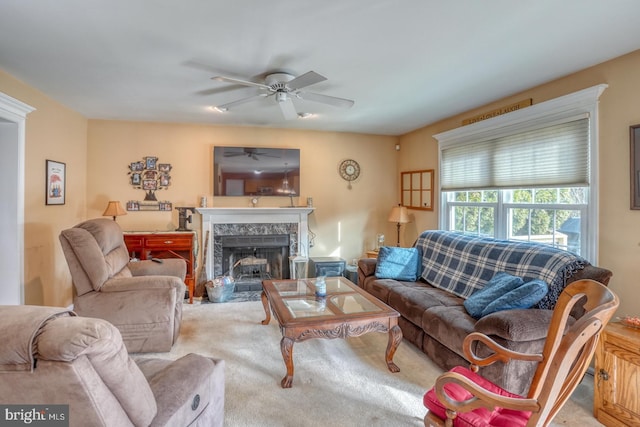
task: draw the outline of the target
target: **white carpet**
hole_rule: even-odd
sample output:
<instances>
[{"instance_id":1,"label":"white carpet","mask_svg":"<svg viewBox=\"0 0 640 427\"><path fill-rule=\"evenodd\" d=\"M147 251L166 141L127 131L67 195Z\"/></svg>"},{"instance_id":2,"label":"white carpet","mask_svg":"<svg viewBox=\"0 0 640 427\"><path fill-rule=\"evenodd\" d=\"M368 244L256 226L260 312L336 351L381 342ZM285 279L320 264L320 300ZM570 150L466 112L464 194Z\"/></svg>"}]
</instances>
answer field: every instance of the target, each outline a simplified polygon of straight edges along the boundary
<instances>
[{"instance_id":1,"label":"white carpet","mask_svg":"<svg viewBox=\"0 0 640 427\"><path fill-rule=\"evenodd\" d=\"M174 359L188 353L193 352L225 360L226 390L225 425L230 427L243 426L367 426L423 426L424 409L421 397L442 371L410 343L402 342L393 359L402 371L394 374L388 371L384 358L388 334L372 333L356 338L328 340L314 339L295 344L293 349L295 370L292 389L281 389L280 382L286 371L280 350L281 333L273 316L269 325L260 325L265 316L261 302L239 302L235 303L185 305L181 333L178 341L170 353L146 355ZM569 401L553 425L600 426L586 408Z\"/></svg>"}]
</instances>

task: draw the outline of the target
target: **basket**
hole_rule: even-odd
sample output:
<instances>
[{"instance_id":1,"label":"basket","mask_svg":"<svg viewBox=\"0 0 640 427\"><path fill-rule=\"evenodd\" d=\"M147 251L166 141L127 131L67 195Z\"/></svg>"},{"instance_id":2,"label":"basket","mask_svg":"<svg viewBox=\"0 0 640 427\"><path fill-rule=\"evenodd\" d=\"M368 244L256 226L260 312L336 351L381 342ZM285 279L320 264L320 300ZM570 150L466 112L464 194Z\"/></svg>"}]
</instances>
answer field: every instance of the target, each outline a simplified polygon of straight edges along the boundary
<instances>
[{"instance_id":1,"label":"basket","mask_svg":"<svg viewBox=\"0 0 640 427\"><path fill-rule=\"evenodd\" d=\"M205 285L209 301L215 303L219 303L227 301L235 291L235 283L232 277L228 276L217 278L212 281L208 281Z\"/></svg>"}]
</instances>

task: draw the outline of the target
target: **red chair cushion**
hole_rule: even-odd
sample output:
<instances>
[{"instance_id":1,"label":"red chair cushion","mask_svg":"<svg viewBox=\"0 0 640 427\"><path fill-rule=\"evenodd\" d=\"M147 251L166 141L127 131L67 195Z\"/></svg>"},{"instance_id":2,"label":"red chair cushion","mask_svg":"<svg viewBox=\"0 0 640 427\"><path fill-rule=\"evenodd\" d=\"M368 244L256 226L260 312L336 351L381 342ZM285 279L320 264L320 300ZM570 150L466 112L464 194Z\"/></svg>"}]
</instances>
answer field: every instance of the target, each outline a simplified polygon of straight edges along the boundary
<instances>
[{"instance_id":1,"label":"red chair cushion","mask_svg":"<svg viewBox=\"0 0 640 427\"><path fill-rule=\"evenodd\" d=\"M532 412L520 411L516 411L497 407L492 411L483 408L479 408L472 411L461 413L454 419L453 425L463 427L514 427L525 426ZM488 391L504 396L521 398L521 396L509 392L496 385L470 370L466 368L458 366L450 370L466 377ZM431 413L444 420L446 419L446 409L438 399L434 387L424 395L423 404ZM460 386L454 383L445 385L445 391L452 399L461 401L466 400L472 397L470 393Z\"/></svg>"}]
</instances>

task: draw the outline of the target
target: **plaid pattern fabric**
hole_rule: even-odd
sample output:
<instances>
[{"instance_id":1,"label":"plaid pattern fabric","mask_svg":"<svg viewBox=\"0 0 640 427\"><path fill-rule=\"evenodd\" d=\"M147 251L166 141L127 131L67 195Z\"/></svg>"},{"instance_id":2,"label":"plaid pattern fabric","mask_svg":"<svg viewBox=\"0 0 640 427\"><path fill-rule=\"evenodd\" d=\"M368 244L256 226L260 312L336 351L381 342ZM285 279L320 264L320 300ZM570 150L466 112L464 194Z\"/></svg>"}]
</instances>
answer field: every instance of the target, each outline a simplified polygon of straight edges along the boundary
<instances>
[{"instance_id":1,"label":"plaid pattern fabric","mask_svg":"<svg viewBox=\"0 0 640 427\"><path fill-rule=\"evenodd\" d=\"M533 308L553 309L560 294L566 285L566 280L576 271L588 264L586 260L568 252L543 244L524 242L515 242L463 235L455 232L441 231L426 231L421 234L416 243L416 247L422 251L422 278L430 284L464 298L468 297L477 289L481 289L496 273L503 271L522 278L526 281L537 279L545 280L549 287L549 293Z\"/></svg>"}]
</instances>

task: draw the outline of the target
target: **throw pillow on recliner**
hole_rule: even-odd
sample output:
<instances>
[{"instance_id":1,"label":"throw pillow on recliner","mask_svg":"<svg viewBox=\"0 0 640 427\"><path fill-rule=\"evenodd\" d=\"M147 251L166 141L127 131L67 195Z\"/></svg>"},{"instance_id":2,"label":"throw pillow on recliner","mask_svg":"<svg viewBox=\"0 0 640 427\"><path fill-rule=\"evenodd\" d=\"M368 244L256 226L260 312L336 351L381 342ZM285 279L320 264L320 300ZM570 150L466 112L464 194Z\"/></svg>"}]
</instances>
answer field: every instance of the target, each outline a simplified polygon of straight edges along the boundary
<instances>
[{"instance_id":1,"label":"throw pillow on recliner","mask_svg":"<svg viewBox=\"0 0 640 427\"><path fill-rule=\"evenodd\" d=\"M393 279L401 281L416 281L421 272L419 271L421 267L420 254L417 248L387 247L380 247L376 267L375 276L380 279Z\"/></svg>"}]
</instances>

